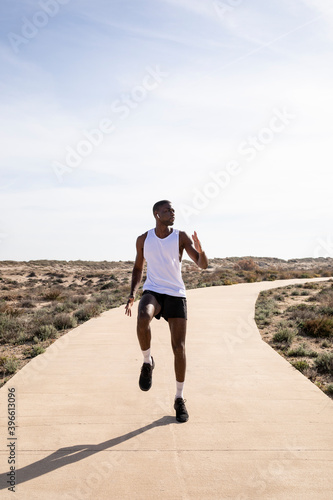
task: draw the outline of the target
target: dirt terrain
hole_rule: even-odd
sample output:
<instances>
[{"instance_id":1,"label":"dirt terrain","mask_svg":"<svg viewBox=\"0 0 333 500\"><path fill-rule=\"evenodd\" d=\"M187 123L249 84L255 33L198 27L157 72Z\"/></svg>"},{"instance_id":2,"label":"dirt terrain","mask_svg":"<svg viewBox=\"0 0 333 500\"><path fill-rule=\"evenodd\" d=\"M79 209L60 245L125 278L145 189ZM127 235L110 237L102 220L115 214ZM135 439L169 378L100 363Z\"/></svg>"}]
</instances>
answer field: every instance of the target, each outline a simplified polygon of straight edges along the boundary
<instances>
[{"instance_id":1,"label":"dirt terrain","mask_svg":"<svg viewBox=\"0 0 333 500\"><path fill-rule=\"evenodd\" d=\"M255 318L263 339L266 342L328 395L333 398L333 279L321 282L312 282L287 286L261 292L256 303Z\"/></svg>"},{"instance_id":2,"label":"dirt terrain","mask_svg":"<svg viewBox=\"0 0 333 500\"><path fill-rule=\"evenodd\" d=\"M108 309L119 306L125 303L130 290L133 261L108 262L39 260L26 262L0 261L0 384L2 384L33 357L43 352L47 346L69 330ZM259 281L294 278L306 278L326 276L333 276L333 258L328 258L283 260L276 258L234 257L210 259L208 269L200 270L192 261L184 260L182 265L184 281L187 289Z\"/></svg>"}]
</instances>

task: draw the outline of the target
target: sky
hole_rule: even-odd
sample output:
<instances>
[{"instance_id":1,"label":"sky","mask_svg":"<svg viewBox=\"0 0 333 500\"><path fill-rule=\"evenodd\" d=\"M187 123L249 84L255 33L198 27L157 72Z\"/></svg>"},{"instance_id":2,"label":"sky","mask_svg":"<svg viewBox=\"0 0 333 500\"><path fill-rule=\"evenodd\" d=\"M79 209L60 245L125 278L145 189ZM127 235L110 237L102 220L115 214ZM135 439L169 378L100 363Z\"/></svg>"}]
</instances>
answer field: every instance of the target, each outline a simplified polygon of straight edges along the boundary
<instances>
[{"instance_id":1,"label":"sky","mask_svg":"<svg viewBox=\"0 0 333 500\"><path fill-rule=\"evenodd\" d=\"M332 211L333 59L333 6L330 0L133 0L2 0L0 22L0 134L0 260L135 260L135 238L155 225L151 206L160 199L171 200L176 211L175 226L191 235L196 230L208 257L258 256L283 258L333 257Z\"/></svg>"}]
</instances>

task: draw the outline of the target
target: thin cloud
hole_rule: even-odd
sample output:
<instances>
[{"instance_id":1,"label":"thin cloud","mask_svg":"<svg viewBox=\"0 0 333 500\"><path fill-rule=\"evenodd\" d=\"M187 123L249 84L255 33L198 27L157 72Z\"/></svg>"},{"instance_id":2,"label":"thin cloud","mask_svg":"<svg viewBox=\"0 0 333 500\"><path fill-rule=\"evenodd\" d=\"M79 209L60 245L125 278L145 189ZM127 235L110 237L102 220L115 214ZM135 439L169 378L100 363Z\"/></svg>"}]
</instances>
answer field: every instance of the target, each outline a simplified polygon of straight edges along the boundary
<instances>
[{"instance_id":1,"label":"thin cloud","mask_svg":"<svg viewBox=\"0 0 333 500\"><path fill-rule=\"evenodd\" d=\"M201 16L203 15L209 18L213 18L217 15L214 11L214 4L213 0L204 1L198 0L158 0L162 3L171 5L176 8L183 9L192 13L193 14Z\"/></svg>"},{"instance_id":2,"label":"thin cloud","mask_svg":"<svg viewBox=\"0 0 333 500\"><path fill-rule=\"evenodd\" d=\"M16 55L2 41L0 48L3 72L0 102L2 209L8 215L2 231L8 233L2 255L8 258L84 258L133 259L135 237L152 224L151 206L157 199L171 198L178 209L177 224L187 226L178 208L184 203L191 203L194 190L202 191L211 180L209 172L222 170L228 161L239 158L238 145L266 128L274 107L285 108L296 117L292 126L261 151L251 165L243 162L243 173L237 177L188 223L188 231L195 229L205 237L210 254L220 256L227 251L238 255L247 254L250 247L244 235L251 236L251 216L258 226L270 228L270 214L274 215L276 235L269 238L259 231L255 248L280 256L285 253L284 235L290 235L297 221L303 217L305 230L287 249L296 256L304 256L318 232L315 213L324 213L326 222L332 213L328 203L332 174L328 167L332 129L329 118L333 113L330 95L333 82L331 35L325 27L329 26L328 3L305 0L289 3L242 2L224 17L219 16L212 1L161 0L157 2L127 2L125 10L117 3L74 1L28 44L26 51ZM116 129L59 183L52 169L53 161L64 161L67 147L76 148L85 131L95 128L103 118L118 118ZM112 101L126 99L135 88L139 94L146 67L157 64L170 75L122 121L111 109ZM7 14L8 26L15 26L20 20L17 11ZM226 225L228 229L228 248L224 232L215 230ZM117 234L117 251L113 250L112 240ZM65 240L66 248L58 242Z\"/></svg>"}]
</instances>

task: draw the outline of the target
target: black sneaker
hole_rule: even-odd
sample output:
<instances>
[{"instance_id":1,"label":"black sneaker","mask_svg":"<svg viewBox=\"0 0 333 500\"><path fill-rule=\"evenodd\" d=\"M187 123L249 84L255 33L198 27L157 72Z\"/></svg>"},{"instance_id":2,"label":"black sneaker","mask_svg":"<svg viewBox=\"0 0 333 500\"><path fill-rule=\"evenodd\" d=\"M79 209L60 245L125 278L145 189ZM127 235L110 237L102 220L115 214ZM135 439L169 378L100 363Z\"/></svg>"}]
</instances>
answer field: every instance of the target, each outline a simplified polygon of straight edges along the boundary
<instances>
[{"instance_id":1,"label":"black sneaker","mask_svg":"<svg viewBox=\"0 0 333 500\"><path fill-rule=\"evenodd\" d=\"M183 398L178 398L175 400L174 407L175 411L176 409L176 420L179 422L184 422L188 421L189 417L185 404L186 399L185 401Z\"/></svg>"},{"instance_id":2,"label":"black sneaker","mask_svg":"<svg viewBox=\"0 0 333 500\"><path fill-rule=\"evenodd\" d=\"M152 356L152 366L148 363L143 363L139 380L139 385L141 390L143 391L147 391L151 388L152 384L152 372L155 366L155 365L154 361Z\"/></svg>"}]
</instances>

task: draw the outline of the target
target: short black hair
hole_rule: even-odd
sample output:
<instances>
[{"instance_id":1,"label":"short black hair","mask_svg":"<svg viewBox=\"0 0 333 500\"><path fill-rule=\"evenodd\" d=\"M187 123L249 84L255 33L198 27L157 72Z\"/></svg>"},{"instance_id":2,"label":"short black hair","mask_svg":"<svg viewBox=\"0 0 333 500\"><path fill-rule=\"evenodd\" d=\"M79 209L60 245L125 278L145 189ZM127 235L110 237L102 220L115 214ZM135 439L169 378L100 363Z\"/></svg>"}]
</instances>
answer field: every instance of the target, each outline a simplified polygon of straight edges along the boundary
<instances>
[{"instance_id":1,"label":"short black hair","mask_svg":"<svg viewBox=\"0 0 333 500\"><path fill-rule=\"evenodd\" d=\"M155 214L155 213L160 207L161 206L167 203L172 203L168 200L163 200L156 202L153 206L153 214Z\"/></svg>"}]
</instances>

